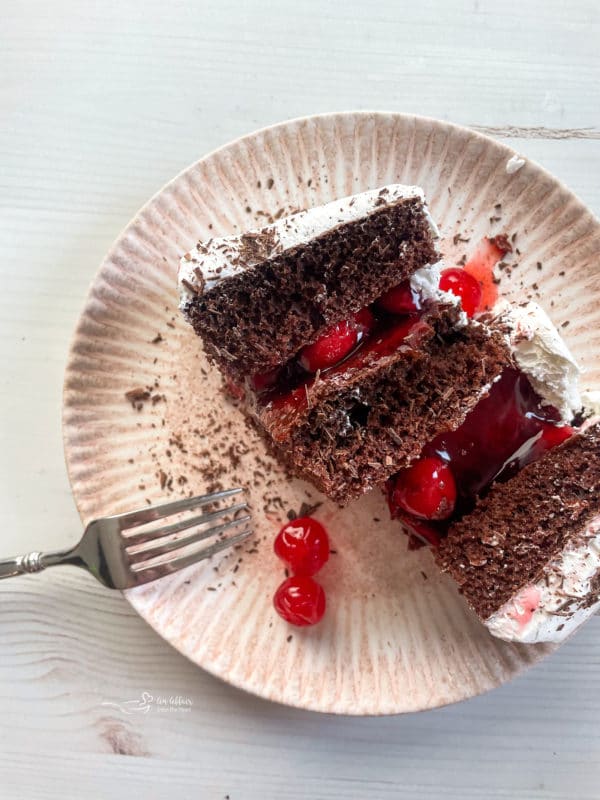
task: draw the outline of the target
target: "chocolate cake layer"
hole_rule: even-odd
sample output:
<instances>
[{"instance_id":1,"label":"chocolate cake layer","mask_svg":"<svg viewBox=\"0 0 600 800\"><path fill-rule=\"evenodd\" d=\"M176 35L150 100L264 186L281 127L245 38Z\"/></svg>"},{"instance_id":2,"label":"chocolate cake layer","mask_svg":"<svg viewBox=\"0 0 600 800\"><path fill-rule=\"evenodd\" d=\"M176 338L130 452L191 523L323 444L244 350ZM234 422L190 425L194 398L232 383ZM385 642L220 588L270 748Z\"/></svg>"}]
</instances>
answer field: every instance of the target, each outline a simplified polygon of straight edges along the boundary
<instances>
[{"instance_id":1,"label":"chocolate cake layer","mask_svg":"<svg viewBox=\"0 0 600 800\"><path fill-rule=\"evenodd\" d=\"M435 309L417 321L413 332L399 349L388 355L371 360L361 358L354 366L351 360L295 393L289 402L268 405L256 412L258 422L274 440L276 450L296 475L307 479L341 505L383 483L386 479L418 457L424 445L438 434L458 427L493 379L513 362L501 334L475 323L456 328L458 310L446 307Z\"/></svg>"},{"instance_id":2,"label":"chocolate cake layer","mask_svg":"<svg viewBox=\"0 0 600 800\"><path fill-rule=\"evenodd\" d=\"M440 567L454 578L468 602L481 618L486 620L520 589L543 578L545 565L563 551L568 543L576 543L588 524L599 512L600 474L600 424L595 424L582 433L574 436L548 452L543 458L527 466L508 482L495 485L472 513L453 525L437 551L436 559Z\"/></svg>"},{"instance_id":3,"label":"chocolate cake layer","mask_svg":"<svg viewBox=\"0 0 600 800\"><path fill-rule=\"evenodd\" d=\"M182 308L197 334L202 338L207 355L226 373L235 379L265 371L288 360L303 346L314 341L324 327L339 321L371 303L389 288L401 282L418 269L438 260L429 221L421 198L411 197L381 207L360 220L340 225L300 246L278 252L278 243L270 229L243 237L243 249L234 256L252 265L203 289L201 270L196 270L198 285L184 284L190 296ZM192 253L190 259L202 259L202 247L198 246L198 254Z\"/></svg>"}]
</instances>

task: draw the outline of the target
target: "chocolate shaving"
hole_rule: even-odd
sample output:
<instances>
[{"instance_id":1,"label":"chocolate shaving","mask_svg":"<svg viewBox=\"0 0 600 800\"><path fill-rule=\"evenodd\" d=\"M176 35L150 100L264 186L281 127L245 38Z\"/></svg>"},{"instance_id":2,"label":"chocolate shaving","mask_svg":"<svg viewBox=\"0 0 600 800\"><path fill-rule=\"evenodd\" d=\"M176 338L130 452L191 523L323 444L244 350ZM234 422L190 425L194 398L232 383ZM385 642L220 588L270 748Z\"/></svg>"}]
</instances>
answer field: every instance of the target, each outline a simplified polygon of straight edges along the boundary
<instances>
[{"instance_id":1,"label":"chocolate shaving","mask_svg":"<svg viewBox=\"0 0 600 800\"><path fill-rule=\"evenodd\" d=\"M196 295L201 293L201 290L195 285L191 283L186 279L182 277L181 282L182 284L187 290Z\"/></svg>"},{"instance_id":2,"label":"chocolate shaving","mask_svg":"<svg viewBox=\"0 0 600 800\"><path fill-rule=\"evenodd\" d=\"M142 387L141 387L130 390L124 394L126 398L131 404L134 409L140 411L143 407L143 403L151 398L151 391Z\"/></svg>"},{"instance_id":3,"label":"chocolate shaving","mask_svg":"<svg viewBox=\"0 0 600 800\"><path fill-rule=\"evenodd\" d=\"M489 238L490 243L494 245L506 253L509 253L513 251L513 247L506 234L500 234ZM513 234L512 241L513 243L516 237L516 234Z\"/></svg>"}]
</instances>

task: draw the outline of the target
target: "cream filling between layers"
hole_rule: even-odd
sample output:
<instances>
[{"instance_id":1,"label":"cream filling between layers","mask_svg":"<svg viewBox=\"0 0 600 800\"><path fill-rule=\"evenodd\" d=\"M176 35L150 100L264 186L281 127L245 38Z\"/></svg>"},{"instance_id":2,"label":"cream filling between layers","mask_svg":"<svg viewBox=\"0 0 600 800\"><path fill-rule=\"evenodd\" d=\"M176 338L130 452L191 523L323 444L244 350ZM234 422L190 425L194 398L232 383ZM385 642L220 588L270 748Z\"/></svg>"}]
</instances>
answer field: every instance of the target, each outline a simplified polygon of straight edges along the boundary
<instances>
[{"instance_id":1,"label":"cream filling between layers","mask_svg":"<svg viewBox=\"0 0 600 800\"><path fill-rule=\"evenodd\" d=\"M179 272L180 306L182 310L195 294L187 288L186 283L200 290L210 289L226 278L239 274L261 262L300 245L305 244L343 224L355 222L385 207L390 207L406 199L417 198L421 201L433 238L439 238L439 232L431 216L420 187L394 184L336 200L281 219L268 226L235 236L216 238L197 245L195 249L181 258ZM246 239L254 234L269 242L269 251L253 258L243 254L247 252Z\"/></svg>"}]
</instances>

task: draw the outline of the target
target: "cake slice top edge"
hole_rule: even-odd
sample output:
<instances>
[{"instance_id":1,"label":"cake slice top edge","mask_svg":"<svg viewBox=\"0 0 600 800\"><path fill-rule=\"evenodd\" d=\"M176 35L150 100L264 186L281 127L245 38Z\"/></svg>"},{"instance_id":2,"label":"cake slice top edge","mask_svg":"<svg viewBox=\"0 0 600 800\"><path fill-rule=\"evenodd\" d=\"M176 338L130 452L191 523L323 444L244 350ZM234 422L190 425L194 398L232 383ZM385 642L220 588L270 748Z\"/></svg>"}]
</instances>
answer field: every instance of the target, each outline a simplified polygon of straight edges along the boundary
<instances>
[{"instance_id":1,"label":"cake slice top edge","mask_svg":"<svg viewBox=\"0 0 600 800\"><path fill-rule=\"evenodd\" d=\"M392 184L341 198L282 218L265 227L255 229L233 236L213 238L197 244L195 248L181 257L179 271L180 307L182 311L195 294L208 291L225 279L242 273L248 269L325 234L341 225L358 221L385 207L390 207L408 200L416 199L420 201L433 239L439 238L439 231L429 211L422 188L400 184Z\"/></svg>"}]
</instances>

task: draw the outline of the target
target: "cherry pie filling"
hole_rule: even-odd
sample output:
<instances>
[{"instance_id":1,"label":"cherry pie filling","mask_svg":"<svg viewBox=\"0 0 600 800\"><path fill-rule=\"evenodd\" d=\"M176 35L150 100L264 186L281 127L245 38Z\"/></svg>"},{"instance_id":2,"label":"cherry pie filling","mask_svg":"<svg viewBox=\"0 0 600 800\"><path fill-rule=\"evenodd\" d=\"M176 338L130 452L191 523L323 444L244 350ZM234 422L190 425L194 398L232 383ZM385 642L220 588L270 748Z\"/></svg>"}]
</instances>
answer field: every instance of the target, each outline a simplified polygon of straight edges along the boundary
<instances>
[{"instance_id":1,"label":"cherry pie filling","mask_svg":"<svg viewBox=\"0 0 600 800\"><path fill-rule=\"evenodd\" d=\"M548 450L568 438L574 432L570 426L561 424L559 412L552 407L543 404L524 374L510 367L495 382L486 396L481 399L457 429L437 436L425 446L419 459L409 467L393 476L386 482L385 491L392 518L400 520L411 533L410 547L415 548L427 543L435 546L446 533L451 523L472 510L478 497L484 495L494 481L506 481L527 464L539 458Z\"/></svg>"},{"instance_id":2,"label":"cherry pie filling","mask_svg":"<svg viewBox=\"0 0 600 800\"><path fill-rule=\"evenodd\" d=\"M284 365L263 373L255 374L250 380L250 387L258 396L261 406L271 403L280 408L297 405L296 397L305 396L305 387L310 387L315 380L341 374L363 367L366 363L394 353L402 346L413 341L412 336L428 327L420 321L421 307L419 299L415 294L410 308L407 302L404 311L398 312L389 311L377 301L369 307L361 309L350 318L326 328L316 342L306 346L293 358ZM411 294L410 286L407 282L396 288Z\"/></svg>"},{"instance_id":3,"label":"cherry pie filling","mask_svg":"<svg viewBox=\"0 0 600 800\"><path fill-rule=\"evenodd\" d=\"M452 522L472 510L478 497L484 495L494 481L505 481L527 464L541 457L544 452L568 438L574 430L563 424L557 409L543 404L524 374L510 367L494 383L457 429L437 436L425 446L419 459L387 481L385 491L392 518L400 520L410 532L410 548L438 544ZM269 405L279 413L288 417L305 410L309 389L316 379L343 374L402 349L415 347L431 329L422 319L419 297L406 281L388 291L369 307L324 330L317 341L305 347L285 365L253 376L249 382L261 405ZM464 268L448 268L441 273L440 288L460 297L463 310L470 317L491 308L497 299L497 287L493 277L493 267L510 247L502 242L484 239Z\"/></svg>"}]
</instances>

